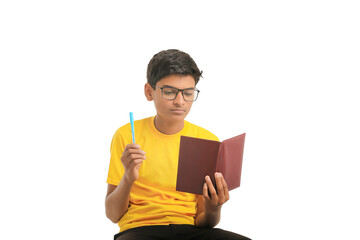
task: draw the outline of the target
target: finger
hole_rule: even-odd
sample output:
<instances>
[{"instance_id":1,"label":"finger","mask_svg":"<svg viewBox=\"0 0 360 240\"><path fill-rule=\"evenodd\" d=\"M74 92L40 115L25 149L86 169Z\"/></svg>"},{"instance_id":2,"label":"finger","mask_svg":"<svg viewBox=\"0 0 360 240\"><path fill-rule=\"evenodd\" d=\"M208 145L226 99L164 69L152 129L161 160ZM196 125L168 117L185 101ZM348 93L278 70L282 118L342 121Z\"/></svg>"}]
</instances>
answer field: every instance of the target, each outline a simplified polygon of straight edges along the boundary
<instances>
[{"instance_id":1,"label":"finger","mask_svg":"<svg viewBox=\"0 0 360 240\"><path fill-rule=\"evenodd\" d=\"M126 151L130 154L136 153L139 154L145 155L146 153L141 149L129 149Z\"/></svg>"},{"instance_id":2,"label":"finger","mask_svg":"<svg viewBox=\"0 0 360 240\"><path fill-rule=\"evenodd\" d=\"M143 162L143 160L141 159L135 159L137 160L133 160L129 165L130 170L131 169L137 167L137 166L142 164Z\"/></svg>"},{"instance_id":3,"label":"finger","mask_svg":"<svg viewBox=\"0 0 360 240\"><path fill-rule=\"evenodd\" d=\"M203 195L205 199L210 200L210 198L208 192L208 187L206 181L203 186Z\"/></svg>"},{"instance_id":4,"label":"finger","mask_svg":"<svg viewBox=\"0 0 360 240\"><path fill-rule=\"evenodd\" d=\"M125 167L127 167L133 160L140 159L145 160L146 158L147 157L142 154L129 154L128 156L124 155L126 154L125 152L121 159L122 162Z\"/></svg>"},{"instance_id":5,"label":"finger","mask_svg":"<svg viewBox=\"0 0 360 240\"><path fill-rule=\"evenodd\" d=\"M122 156L127 157L129 155L129 151L132 151L134 149L140 149L140 146L136 144L131 143L131 144L126 145L124 151L123 150Z\"/></svg>"},{"instance_id":6,"label":"finger","mask_svg":"<svg viewBox=\"0 0 360 240\"><path fill-rule=\"evenodd\" d=\"M222 182L223 176L222 177L221 173L215 173L215 180L217 189L217 193L220 201L222 204L225 200L225 197L224 190Z\"/></svg>"},{"instance_id":7,"label":"finger","mask_svg":"<svg viewBox=\"0 0 360 240\"><path fill-rule=\"evenodd\" d=\"M210 177L208 176L206 176L205 179L207 186L209 190L211 199L216 199L217 196L216 191L213 185Z\"/></svg>"},{"instance_id":8,"label":"finger","mask_svg":"<svg viewBox=\"0 0 360 240\"><path fill-rule=\"evenodd\" d=\"M125 157L131 157L131 159L133 154L134 154L146 156L144 155L146 154L143 150L139 149L129 149L125 151L124 154Z\"/></svg>"},{"instance_id":9,"label":"finger","mask_svg":"<svg viewBox=\"0 0 360 240\"><path fill-rule=\"evenodd\" d=\"M125 151L129 149L140 149L141 148L140 145L133 143L129 143L131 144L127 144L125 148Z\"/></svg>"},{"instance_id":10,"label":"finger","mask_svg":"<svg viewBox=\"0 0 360 240\"><path fill-rule=\"evenodd\" d=\"M222 179L222 184L224 189L225 199L227 202L230 198L228 187L224 177Z\"/></svg>"},{"instance_id":11,"label":"finger","mask_svg":"<svg viewBox=\"0 0 360 240\"><path fill-rule=\"evenodd\" d=\"M136 153L133 153L129 155L128 158L128 160L129 158L131 162L131 160L140 159L144 159L147 157L145 155Z\"/></svg>"},{"instance_id":12,"label":"finger","mask_svg":"<svg viewBox=\"0 0 360 240\"><path fill-rule=\"evenodd\" d=\"M146 157L142 155L136 154L133 154L129 155L129 157L125 158L124 162L123 162L125 166L129 166L132 162L137 160L141 160L141 161L146 159Z\"/></svg>"}]
</instances>

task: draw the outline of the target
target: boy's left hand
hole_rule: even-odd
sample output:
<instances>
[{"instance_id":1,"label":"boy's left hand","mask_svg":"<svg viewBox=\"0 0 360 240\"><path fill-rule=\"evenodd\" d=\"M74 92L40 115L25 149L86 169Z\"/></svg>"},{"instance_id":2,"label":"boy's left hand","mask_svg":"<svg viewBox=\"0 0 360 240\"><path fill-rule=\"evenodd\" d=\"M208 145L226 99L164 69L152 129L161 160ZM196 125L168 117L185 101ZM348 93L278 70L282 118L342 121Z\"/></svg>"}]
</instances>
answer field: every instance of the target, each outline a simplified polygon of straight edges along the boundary
<instances>
[{"instance_id":1,"label":"boy's left hand","mask_svg":"<svg viewBox=\"0 0 360 240\"><path fill-rule=\"evenodd\" d=\"M205 176L205 182L203 188L204 204L205 212L209 214L212 214L217 212L220 211L222 205L229 200L229 193L227 185L223 176L221 173L215 173L214 176L215 176L216 190L209 176ZM210 191L210 196L209 194Z\"/></svg>"}]
</instances>

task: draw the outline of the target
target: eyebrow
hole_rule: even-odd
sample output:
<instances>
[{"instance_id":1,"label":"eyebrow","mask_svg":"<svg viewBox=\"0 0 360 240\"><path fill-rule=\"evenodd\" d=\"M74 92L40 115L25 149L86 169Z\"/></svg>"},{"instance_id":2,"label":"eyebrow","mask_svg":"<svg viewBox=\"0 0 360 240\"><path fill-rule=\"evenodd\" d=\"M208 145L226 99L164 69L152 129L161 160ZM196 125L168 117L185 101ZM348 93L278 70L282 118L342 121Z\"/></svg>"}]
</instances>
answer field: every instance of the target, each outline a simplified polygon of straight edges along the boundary
<instances>
[{"instance_id":1,"label":"eyebrow","mask_svg":"<svg viewBox=\"0 0 360 240\"><path fill-rule=\"evenodd\" d=\"M189 89L194 90L197 88L193 87L182 89L177 88L173 86L167 85L163 85L160 87L166 87L180 90L191 90Z\"/></svg>"}]
</instances>

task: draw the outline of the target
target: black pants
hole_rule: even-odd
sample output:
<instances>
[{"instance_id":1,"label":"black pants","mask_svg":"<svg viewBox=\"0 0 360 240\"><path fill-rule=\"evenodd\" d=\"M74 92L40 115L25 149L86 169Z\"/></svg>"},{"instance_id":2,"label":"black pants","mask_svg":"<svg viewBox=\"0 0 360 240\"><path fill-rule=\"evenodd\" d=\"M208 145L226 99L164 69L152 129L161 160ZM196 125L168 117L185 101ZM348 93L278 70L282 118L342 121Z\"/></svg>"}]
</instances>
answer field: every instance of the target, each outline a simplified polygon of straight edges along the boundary
<instances>
[{"instance_id":1,"label":"black pants","mask_svg":"<svg viewBox=\"0 0 360 240\"><path fill-rule=\"evenodd\" d=\"M114 240L250 240L249 238L227 231L221 229L213 228L201 228L191 225L171 225L164 225L148 226L133 228L117 234L114 236Z\"/></svg>"}]
</instances>

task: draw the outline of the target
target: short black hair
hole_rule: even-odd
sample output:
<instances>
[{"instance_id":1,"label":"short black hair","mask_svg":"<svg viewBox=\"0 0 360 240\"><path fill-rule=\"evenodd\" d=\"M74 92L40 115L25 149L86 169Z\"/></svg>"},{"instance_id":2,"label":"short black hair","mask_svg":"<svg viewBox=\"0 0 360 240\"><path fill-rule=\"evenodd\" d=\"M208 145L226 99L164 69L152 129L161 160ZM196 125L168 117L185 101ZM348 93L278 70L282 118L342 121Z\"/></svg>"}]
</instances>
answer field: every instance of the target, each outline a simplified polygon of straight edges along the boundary
<instances>
[{"instance_id":1,"label":"short black hair","mask_svg":"<svg viewBox=\"0 0 360 240\"><path fill-rule=\"evenodd\" d=\"M155 86L158 81L167 76L172 75L183 75L181 76L190 75L195 79L195 85L197 84L202 74L202 71L200 71L195 62L190 56L190 55L182 51L175 49L165 50L161 51L153 56L148 65L147 70L147 81L151 86Z\"/></svg>"}]
</instances>

